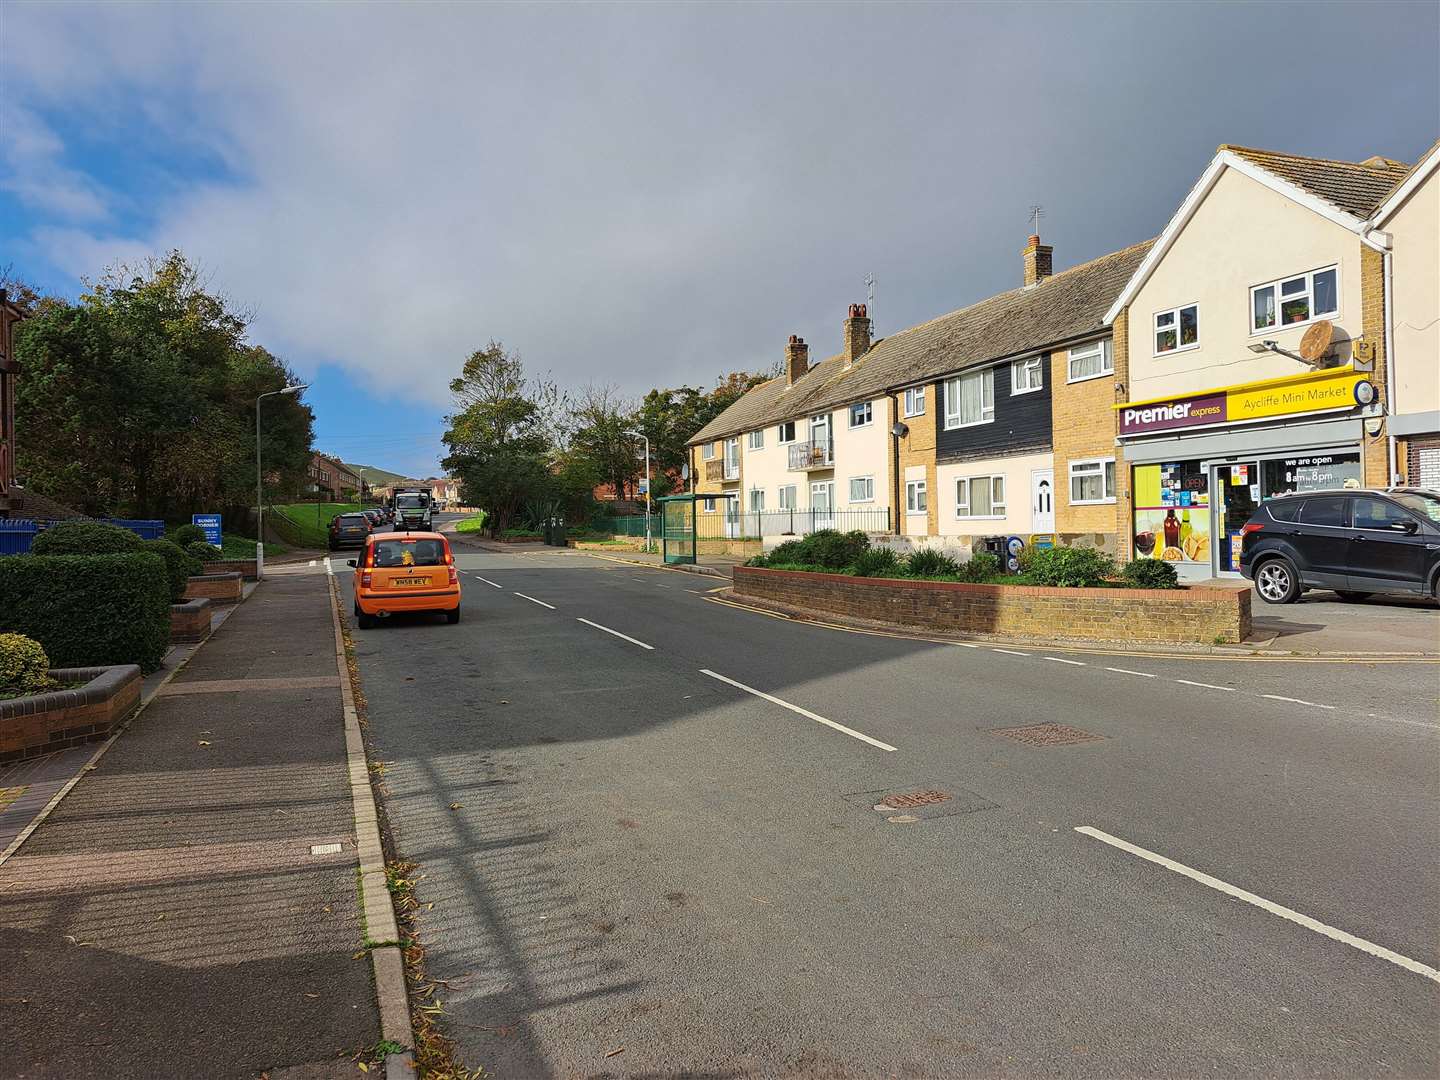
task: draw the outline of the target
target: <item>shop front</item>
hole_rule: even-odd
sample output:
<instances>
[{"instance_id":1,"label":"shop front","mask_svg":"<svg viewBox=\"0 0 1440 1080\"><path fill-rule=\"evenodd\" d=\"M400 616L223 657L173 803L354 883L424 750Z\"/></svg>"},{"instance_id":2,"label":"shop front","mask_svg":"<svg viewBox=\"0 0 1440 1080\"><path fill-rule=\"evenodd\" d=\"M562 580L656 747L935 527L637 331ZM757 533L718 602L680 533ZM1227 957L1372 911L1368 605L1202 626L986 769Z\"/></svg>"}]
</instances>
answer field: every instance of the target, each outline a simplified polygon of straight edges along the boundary
<instances>
[{"instance_id":1,"label":"shop front","mask_svg":"<svg viewBox=\"0 0 1440 1080\"><path fill-rule=\"evenodd\" d=\"M1136 558L1160 558L1173 563L1184 580L1237 575L1242 526L1262 502L1289 493L1362 486L1365 433L1362 412L1374 394L1364 375L1345 367L1207 392L1179 398L1119 405L1121 443L1131 471L1129 525L1131 551Z\"/></svg>"}]
</instances>

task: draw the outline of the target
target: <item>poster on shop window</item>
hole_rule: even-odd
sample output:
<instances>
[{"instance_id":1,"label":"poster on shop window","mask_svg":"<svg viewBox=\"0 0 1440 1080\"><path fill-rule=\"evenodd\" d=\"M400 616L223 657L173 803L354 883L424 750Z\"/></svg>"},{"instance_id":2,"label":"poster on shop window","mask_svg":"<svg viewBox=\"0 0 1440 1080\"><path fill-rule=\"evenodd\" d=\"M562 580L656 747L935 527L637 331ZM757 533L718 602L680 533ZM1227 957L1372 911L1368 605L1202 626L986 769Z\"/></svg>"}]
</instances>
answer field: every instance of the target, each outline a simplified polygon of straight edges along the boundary
<instances>
[{"instance_id":1,"label":"poster on shop window","mask_svg":"<svg viewBox=\"0 0 1440 1080\"><path fill-rule=\"evenodd\" d=\"M1186 461L1134 467L1134 522L1133 549L1137 557L1156 558L1179 563L1209 563L1211 555L1208 475L1199 461Z\"/></svg>"}]
</instances>

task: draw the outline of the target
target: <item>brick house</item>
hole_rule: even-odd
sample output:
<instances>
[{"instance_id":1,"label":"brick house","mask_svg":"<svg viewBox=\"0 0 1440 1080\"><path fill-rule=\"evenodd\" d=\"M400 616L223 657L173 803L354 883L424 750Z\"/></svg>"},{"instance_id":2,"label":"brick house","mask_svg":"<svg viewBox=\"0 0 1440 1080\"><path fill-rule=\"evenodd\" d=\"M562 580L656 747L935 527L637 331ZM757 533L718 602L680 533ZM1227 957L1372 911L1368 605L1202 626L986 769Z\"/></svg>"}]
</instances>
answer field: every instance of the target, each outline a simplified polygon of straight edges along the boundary
<instances>
[{"instance_id":1,"label":"brick house","mask_svg":"<svg viewBox=\"0 0 1440 1080\"><path fill-rule=\"evenodd\" d=\"M306 470L309 479L311 492L318 501L347 501L349 497L360 493L362 486L361 477L338 459L313 451Z\"/></svg>"}]
</instances>

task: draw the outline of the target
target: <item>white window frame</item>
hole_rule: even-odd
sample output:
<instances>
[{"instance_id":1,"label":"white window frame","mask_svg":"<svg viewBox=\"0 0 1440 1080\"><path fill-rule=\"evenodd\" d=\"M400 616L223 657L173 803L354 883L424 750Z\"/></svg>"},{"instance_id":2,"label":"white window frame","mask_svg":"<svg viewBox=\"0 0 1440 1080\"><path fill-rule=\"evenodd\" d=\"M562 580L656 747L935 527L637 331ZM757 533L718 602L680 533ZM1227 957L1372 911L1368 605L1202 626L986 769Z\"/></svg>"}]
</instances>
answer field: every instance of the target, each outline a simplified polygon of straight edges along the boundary
<instances>
[{"instance_id":1,"label":"white window frame","mask_svg":"<svg viewBox=\"0 0 1440 1080\"><path fill-rule=\"evenodd\" d=\"M764 490L761 488L751 488L749 494L749 512L754 513L760 513L765 511L764 500ZM756 505L757 497L759 505Z\"/></svg>"},{"instance_id":2,"label":"white window frame","mask_svg":"<svg viewBox=\"0 0 1440 1080\"><path fill-rule=\"evenodd\" d=\"M976 426L993 422L995 414L994 393L994 367L990 366L978 371L964 373L945 381L944 430ZM981 379L981 419L963 422L960 410L960 387L966 379ZM988 410L985 403L987 389L989 398Z\"/></svg>"},{"instance_id":3,"label":"white window frame","mask_svg":"<svg viewBox=\"0 0 1440 1080\"><path fill-rule=\"evenodd\" d=\"M907 418L917 416L924 415L926 406L926 387L922 386L909 388L904 391L903 410L903 416Z\"/></svg>"},{"instance_id":4,"label":"white window frame","mask_svg":"<svg viewBox=\"0 0 1440 1080\"><path fill-rule=\"evenodd\" d=\"M701 445L701 455L703 460L713 460L715 457L715 443L712 441Z\"/></svg>"},{"instance_id":5,"label":"white window frame","mask_svg":"<svg viewBox=\"0 0 1440 1080\"><path fill-rule=\"evenodd\" d=\"M795 510L799 508L797 504L797 486L793 484L781 485L777 488L778 503L778 510Z\"/></svg>"},{"instance_id":6,"label":"white window frame","mask_svg":"<svg viewBox=\"0 0 1440 1080\"><path fill-rule=\"evenodd\" d=\"M703 497L703 513L712 513L716 512L716 497Z\"/></svg>"},{"instance_id":7,"label":"white window frame","mask_svg":"<svg viewBox=\"0 0 1440 1080\"><path fill-rule=\"evenodd\" d=\"M748 433L748 442L747 449L752 451L764 449L764 429L759 429Z\"/></svg>"},{"instance_id":8,"label":"white window frame","mask_svg":"<svg viewBox=\"0 0 1440 1080\"><path fill-rule=\"evenodd\" d=\"M734 437L725 440L724 479L729 480L739 479L740 473L740 449L738 437ZM732 473L732 447L733 449L733 476Z\"/></svg>"},{"instance_id":9,"label":"white window frame","mask_svg":"<svg viewBox=\"0 0 1440 1080\"><path fill-rule=\"evenodd\" d=\"M1189 302L1172 308L1154 312L1152 316L1152 355L1156 357L1167 357L1176 353L1198 349L1201 341L1199 326L1199 302ZM1189 309L1195 309L1196 340L1189 344L1183 344L1180 339L1181 329L1181 313ZM1162 329L1167 331L1173 328L1176 338L1176 347L1161 351L1158 346L1158 334L1163 332L1158 320L1167 315L1172 318L1172 324Z\"/></svg>"},{"instance_id":10,"label":"white window frame","mask_svg":"<svg viewBox=\"0 0 1440 1080\"><path fill-rule=\"evenodd\" d=\"M781 422L777 426L777 445L785 445L796 441L796 422L793 420ZM788 439L785 434L787 426L790 430Z\"/></svg>"},{"instance_id":11,"label":"white window frame","mask_svg":"<svg viewBox=\"0 0 1440 1080\"><path fill-rule=\"evenodd\" d=\"M873 474L849 477L849 504L874 503L874 478ZM867 485L868 494L862 498L855 498L855 485L859 480Z\"/></svg>"},{"instance_id":12,"label":"white window frame","mask_svg":"<svg viewBox=\"0 0 1440 1080\"><path fill-rule=\"evenodd\" d=\"M1112 341L1108 338L1070 348L1067 357L1067 383L1074 383L1114 375L1114 365ZM1101 358L1101 369L1097 372L1076 376L1075 371L1075 362L1077 358L1083 361L1091 360L1098 353Z\"/></svg>"},{"instance_id":13,"label":"white window frame","mask_svg":"<svg viewBox=\"0 0 1440 1080\"><path fill-rule=\"evenodd\" d=\"M1011 396L1036 392L1044 389L1044 356L1037 356L1014 361L1011 365ZM1020 377L1025 374L1024 386Z\"/></svg>"},{"instance_id":14,"label":"white window frame","mask_svg":"<svg viewBox=\"0 0 1440 1080\"><path fill-rule=\"evenodd\" d=\"M906 481L906 510L907 516L928 516L928 504L927 483L925 479Z\"/></svg>"},{"instance_id":15,"label":"white window frame","mask_svg":"<svg viewBox=\"0 0 1440 1080\"><path fill-rule=\"evenodd\" d=\"M1070 505L1104 505L1117 503L1115 457L1096 458L1075 460L1069 463L1067 493ZM1099 476L1101 483L1102 497L1095 499L1078 499L1074 497L1076 479L1092 477Z\"/></svg>"},{"instance_id":16,"label":"white window frame","mask_svg":"<svg viewBox=\"0 0 1440 1080\"><path fill-rule=\"evenodd\" d=\"M1340 266L1336 263L1250 287L1248 312L1251 325L1249 336L1256 336L1309 325L1319 320L1336 318L1340 315L1341 287ZM1314 309L1314 277L1332 271L1335 275L1335 308L1331 311L1320 312ZM1267 289L1275 289L1274 322L1267 326L1255 327L1255 296ZM1281 321L1281 309L1284 303L1303 296L1309 302L1311 310L1308 317L1302 321L1287 323ZM1281 292L1283 284L1302 279L1305 287L1302 292L1286 295Z\"/></svg>"},{"instance_id":17,"label":"white window frame","mask_svg":"<svg viewBox=\"0 0 1440 1080\"><path fill-rule=\"evenodd\" d=\"M873 422L873 403L868 401L854 403L847 408L848 428L855 429L870 426ZM856 423L856 410L863 408L865 419Z\"/></svg>"},{"instance_id":18,"label":"white window frame","mask_svg":"<svg viewBox=\"0 0 1440 1080\"><path fill-rule=\"evenodd\" d=\"M1004 474L977 474L979 475L956 477L956 502L955 517L959 520L1004 520L1008 515L1008 502ZM970 484L981 480L987 483L990 493L991 511L987 514L970 514ZM999 494L998 502L996 498L997 489Z\"/></svg>"}]
</instances>

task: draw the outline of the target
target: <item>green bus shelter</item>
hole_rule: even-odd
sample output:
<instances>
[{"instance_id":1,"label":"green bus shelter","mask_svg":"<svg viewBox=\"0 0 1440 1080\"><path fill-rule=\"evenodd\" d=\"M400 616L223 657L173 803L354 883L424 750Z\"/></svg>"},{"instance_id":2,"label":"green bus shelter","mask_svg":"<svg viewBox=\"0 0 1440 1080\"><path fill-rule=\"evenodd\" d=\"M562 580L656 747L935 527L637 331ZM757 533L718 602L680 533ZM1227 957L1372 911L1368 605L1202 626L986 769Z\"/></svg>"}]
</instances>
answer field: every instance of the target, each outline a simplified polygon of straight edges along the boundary
<instances>
[{"instance_id":1,"label":"green bus shelter","mask_svg":"<svg viewBox=\"0 0 1440 1080\"><path fill-rule=\"evenodd\" d=\"M664 564L696 564L696 548L697 526L695 508L697 497L693 493L662 497L657 500L660 506L662 551Z\"/></svg>"}]
</instances>

